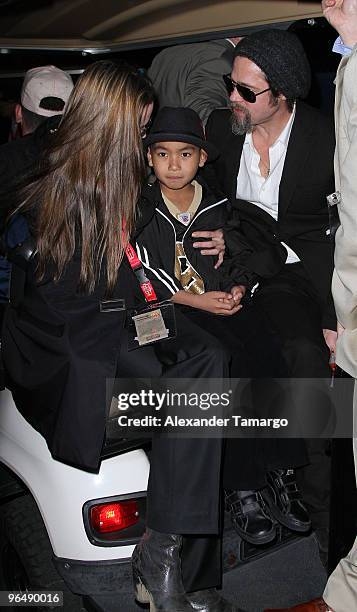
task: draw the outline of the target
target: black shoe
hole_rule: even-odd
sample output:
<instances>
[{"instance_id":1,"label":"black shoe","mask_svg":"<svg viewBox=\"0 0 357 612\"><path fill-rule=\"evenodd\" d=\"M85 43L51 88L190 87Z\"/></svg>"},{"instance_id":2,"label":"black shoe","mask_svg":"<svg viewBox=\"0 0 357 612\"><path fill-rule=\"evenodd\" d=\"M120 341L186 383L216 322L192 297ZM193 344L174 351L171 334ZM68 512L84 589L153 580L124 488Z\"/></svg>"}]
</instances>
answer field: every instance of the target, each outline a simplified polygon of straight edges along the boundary
<instances>
[{"instance_id":1,"label":"black shoe","mask_svg":"<svg viewBox=\"0 0 357 612\"><path fill-rule=\"evenodd\" d=\"M277 521L291 530L301 533L309 532L311 526L311 522L307 511L303 503L301 494L299 490L296 482L294 470L290 469L286 470L278 469L268 473L267 478L268 485L262 492L263 496L269 507L270 512Z\"/></svg>"},{"instance_id":2,"label":"black shoe","mask_svg":"<svg viewBox=\"0 0 357 612\"><path fill-rule=\"evenodd\" d=\"M220 596L216 589L212 588L213 589L201 590L186 594L186 596L191 605L192 610L199 612L245 612L232 603L229 602Z\"/></svg>"},{"instance_id":3,"label":"black shoe","mask_svg":"<svg viewBox=\"0 0 357 612\"><path fill-rule=\"evenodd\" d=\"M225 501L227 510L230 511L232 522L236 531L240 537L250 543L258 545L270 542L276 537L276 526L270 515L268 510L260 493L255 491L245 491L225 490Z\"/></svg>"},{"instance_id":4,"label":"black shoe","mask_svg":"<svg viewBox=\"0 0 357 612\"><path fill-rule=\"evenodd\" d=\"M180 535L165 534L147 529L142 538L135 548L132 558L132 565L135 595L138 602L145 604L150 604L150 612L192 612L192 607L186 598L181 576L180 552L182 544L182 539Z\"/></svg>"}]
</instances>

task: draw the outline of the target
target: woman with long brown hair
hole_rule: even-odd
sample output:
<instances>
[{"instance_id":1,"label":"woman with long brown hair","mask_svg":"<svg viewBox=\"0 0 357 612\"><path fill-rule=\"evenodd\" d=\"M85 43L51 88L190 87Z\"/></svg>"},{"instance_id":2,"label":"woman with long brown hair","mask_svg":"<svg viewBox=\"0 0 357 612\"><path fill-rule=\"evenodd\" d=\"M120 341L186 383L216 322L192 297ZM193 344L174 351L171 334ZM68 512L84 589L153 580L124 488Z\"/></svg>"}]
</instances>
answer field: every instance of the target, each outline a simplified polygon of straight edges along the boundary
<instances>
[{"instance_id":1,"label":"woman with long brown hair","mask_svg":"<svg viewBox=\"0 0 357 612\"><path fill-rule=\"evenodd\" d=\"M38 210L36 228L39 269L41 278L51 259L54 265L54 279L58 280L75 253L76 235L81 237L81 260L80 283L82 287L92 293L99 277L105 255L107 287L110 292L114 289L118 269L124 254L124 244L134 228L136 209L145 168L142 152L138 145L140 141L140 124L152 113L153 95L148 81L134 72L116 69L108 62L97 62L84 72L77 84L70 99L60 128L53 136L45 175L30 185L23 207L35 204ZM125 229L119 222L125 218Z\"/></svg>"},{"instance_id":2,"label":"woman with long brown hair","mask_svg":"<svg viewBox=\"0 0 357 612\"><path fill-rule=\"evenodd\" d=\"M73 90L58 129L51 134L35 175L18 196L23 199L17 210L27 217L33 239L34 256L28 258L25 270L15 266L12 287L12 305L7 314L4 331L4 351L9 382L19 407L45 436L54 456L90 469L97 469L105 425L105 411L102 406L104 380L115 376L116 360L107 357L119 347L125 319L125 309L102 313L103 302L109 297L128 301L128 306L135 304L137 290L135 277L124 257L124 248L136 222L136 207L145 170L141 141L141 129L150 116L153 105L153 91L150 83L131 67L104 61L92 64L82 75ZM20 356L29 363L26 369L16 367ZM23 336L16 344L12 328ZM85 409L87 427L81 415Z\"/></svg>"},{"instance_id":3,"label":"woman with long brown hair","mask_svg":"<svg viewBox=\"0 0 357 612\"><path fill-rule=\"evenodd\" d=\"M153 215L154 209L137 207L145 170L141 138L153 108L153 93L150 83L130 67L105 61L95 63L86 69L75 86L58 129L51 137L38 173L22 192L22 202L18 209L29 218L33 240L15 250L10 308L6 314L3 335L4 358L7 382L20 412L45 438L53 457L83 469L98 471L114 377L152 376L221 378L228 375L228 362L224 350L213 338L177 314L177 337L128 352L127 312L143 301L144 285L133 271L129 261L128 244ZM140 601L150 603L152 611L183 612L194 609L234 611L238 609L223 602L213 589L204 590L189 600L181 578L181 555L182 535L213 534L218 533L221 439L176 439L154 436L147 501L147 530L133 556L133 566L136 595ZM198 574L197 559L193 559L193 572Z\"/></svg>"}]
</instances>

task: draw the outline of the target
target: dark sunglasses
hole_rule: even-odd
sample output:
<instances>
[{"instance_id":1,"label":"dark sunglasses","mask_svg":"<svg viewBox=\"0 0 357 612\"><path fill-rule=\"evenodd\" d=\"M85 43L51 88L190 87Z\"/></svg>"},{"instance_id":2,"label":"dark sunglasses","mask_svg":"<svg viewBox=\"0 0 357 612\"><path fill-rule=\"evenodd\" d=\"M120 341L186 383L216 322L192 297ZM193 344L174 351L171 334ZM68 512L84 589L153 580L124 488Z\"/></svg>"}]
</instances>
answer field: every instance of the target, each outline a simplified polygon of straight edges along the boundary
<instances>
[{"instance_id":1,"label":"dark sunglasses","mask_svg":"<svg viewBox=\"0 0 357 612\"><path fill-rule=\"evenodd\" d=\"M256 93L247 87L243 86L236 82L232 80L229 74L225 74L223 77L224 82L226 86L229 97L233 92L235 88L240 96L247 102L251 103L255 103L258 96L272 89L269 87L260 92Z\"/></svg>"}]
</instances>

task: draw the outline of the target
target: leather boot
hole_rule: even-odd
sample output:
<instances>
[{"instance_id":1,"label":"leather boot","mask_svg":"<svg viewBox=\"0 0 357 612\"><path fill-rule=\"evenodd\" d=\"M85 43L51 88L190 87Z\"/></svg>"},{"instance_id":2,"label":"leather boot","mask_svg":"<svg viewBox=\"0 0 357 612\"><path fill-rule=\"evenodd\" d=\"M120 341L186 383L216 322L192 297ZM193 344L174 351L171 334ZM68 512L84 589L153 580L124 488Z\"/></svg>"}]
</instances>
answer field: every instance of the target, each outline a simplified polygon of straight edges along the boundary
<instances>
[{"instance_id":1,"label":"leather boot","mask_svg":"<svg viewBox=\"0 0 357 612\"><path fill-rule=\"evenodd\" d=\"M182 545L182 536L173 534L166 534L147 529L145 533L135 548L132 558L132 565L135 595L139 603L150 604L150 612L192 612L192 607L186 598L181 576L180 550Z\"/></svg>"},{"instance_id":2,"label":"leather boot","mask_svg":"<svg viewBox=\"0 0 357 612\"><path fill-rule=\"evenodd\" d=\"M203 590L187 593L186 596L190 603L193 611L200 612L245 612L232 603L229 602L220 596L216 589L212 588L212 589Z\"/></svg>"}]
</instances>

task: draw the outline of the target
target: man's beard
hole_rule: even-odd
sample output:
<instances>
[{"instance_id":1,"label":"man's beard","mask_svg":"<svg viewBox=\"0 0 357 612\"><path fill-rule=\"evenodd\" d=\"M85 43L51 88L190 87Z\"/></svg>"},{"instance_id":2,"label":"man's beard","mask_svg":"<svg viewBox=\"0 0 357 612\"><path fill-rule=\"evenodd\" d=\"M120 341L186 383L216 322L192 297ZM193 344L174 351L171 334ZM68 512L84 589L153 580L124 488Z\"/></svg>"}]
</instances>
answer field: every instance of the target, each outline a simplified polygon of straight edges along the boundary
<instances>
[{"instance_id":1,"label":"man's beard","mask_svg":"<svg viewBox=\"0 0 357 612\"><path fill-rule=\"evenodd\" d=\"M244 107L238 103L234 102L230 102L231 114L231 127L233 135L241 135L253 132L253 127L250 112ZM243 114L240 116L235 113L233 109L238 109L242 111Z\"/></svg>"}]
</instances>

